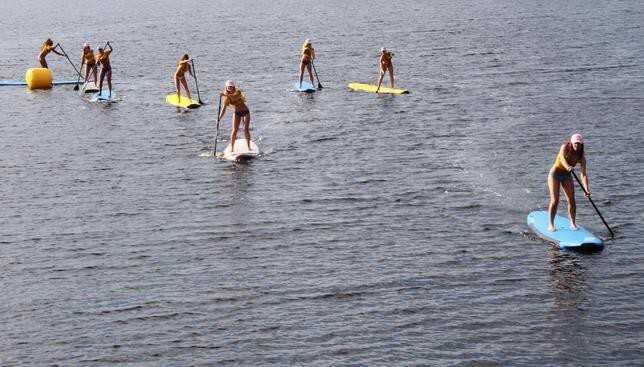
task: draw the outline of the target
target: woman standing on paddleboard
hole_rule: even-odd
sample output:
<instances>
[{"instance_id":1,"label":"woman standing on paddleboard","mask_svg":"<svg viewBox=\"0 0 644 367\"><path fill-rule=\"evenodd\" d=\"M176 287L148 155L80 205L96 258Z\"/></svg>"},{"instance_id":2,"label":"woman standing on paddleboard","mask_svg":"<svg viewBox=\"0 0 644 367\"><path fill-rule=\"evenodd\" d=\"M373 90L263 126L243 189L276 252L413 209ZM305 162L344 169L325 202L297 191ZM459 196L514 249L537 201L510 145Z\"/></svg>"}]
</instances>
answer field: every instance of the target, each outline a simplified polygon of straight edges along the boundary
<instances>
[{"instance_id":1,"label":"woman standing on paddleboard","mask_svg":"<svg viewBox=\"0 0 644 367\"><path fill-rule=\"evenodd\" d=\"M248 149L251 150L250 140L251 141L249 124L250 126L250 112L245 102L245 98L241 90L235 87L234 81L228 80L224 91L220 94L220 98L224 96L224 102L223 107L218 117L219 122L224 115L228 106L233 106L235 110L232 121L232 130L230 140L231 151L234 151L234 145L239 127L240 123L243 119L244 127L244 134Z\"/></svg>"},{"instance_id":2,"label":"woman standing on paddleboard","mask_svg":"<svg viewBox=\"0 0 644 367\"><path fill-rule=\"evenodd\" d=\"M312 63L315 58L315 51L313 47L310 39L306 39L303 45L302 44L302 49L300 63L299 85L301 89L302 84L304 69L307 68L308 72L312 85L316 85L315 84L312 71Z\"/></svg>"},{"instance_id":3,"label":"woman standing on paddleboard","mask_svg":"<svg viewBox=\"0 0 644 367\"><path fill-rule=\"evenodd\" d=\"M81 66L81 70L84 63L85 65L84 85L88 83L88 81L90 72L94 73L93 74L94 84L96 84L97 80L96 59L93 51L87 42L83 44L83 50L81 56L82 61Z\"/></svg>"},{"instance_id":4,"label":"woman standing on paddleboard","mask_svg":"<svg viewBox=\"0 0 644 367\"><path fill-rule=\"evenodd\" d=\"M99 83L98 87L99 89L99 94L102 93L102 87L105 76L107 76L108 87L109 89L109 94L108 98L111 98L112 85L111 80L112 72L109 57L113 49L109 41L108 41L106 45L110 49L105 51L102 47L98 47L98 51L97 62L101 65L101 69Z\"/></svg>"},{"instance_id":5,"label":"woman standing on paddleboard","mask_svg":"<svg viewBox=\"0 0 644 367\"><path fill-rule=\"evenodd\" d=\"M190 60L188 54L184 54L182 58L179 61L174 77L176 87L177 99L180 103L180 95L181 85L183 85L187 95L188 99L191 100L191 96L184 73L185 74L186 70L194 79L194 75L190 64Z\"/></svg>"},{"instance_id":6,"label":"woman standing on paddleboard","mask_svg":"<svg viewBox=\"0 0 644 367\"><path fill-rule=\"evenodd\" d=\"M380 60L380 73L377 86L376 93L378 92L381 86L385 74L388 70L390 75L391 88L394 89L394 69L393 64L391 59L395 54L383 47L380 49L381 53Z\"/></svg>"},{"instance_id":7,"label":"woman standing on paddleboard","mask_svg":"<svg viewBox=\"0 0 644 367\"><path fill-rule=\"evenodd\" d=\"M47 65L46 58L47 54L48 54L53 51L55 53L62 56L66 55L55 50L58 46L59 45L53 46L53 41L49 38L42 44L41 49L38 55L38 59L40 63L42 68L48 68L48 63Z\"/></svg>"},{"instance_id":8,"label":"woman standing on paddleboard","mask_svg":"<svg viewBox=\"0 0 644 367\"><path fill-rule=\"evenodd\" d=\"M576 206L574 194L574 184L571 176L571 172L576 164L580 162L581 170L581 178L586 192L586 196L589 197L590 193L586 171L586 160L584 154L583 136L579 134L573 134L569 142L562 145L554 163L549 172L548 177L548 184L550 196L549 213L549 231L555 231L554 220L557 210L559 199L560 187L562 187L568 203L568 211L572 230L577 230L576 221Z\"/></svg>"}]
</instances>

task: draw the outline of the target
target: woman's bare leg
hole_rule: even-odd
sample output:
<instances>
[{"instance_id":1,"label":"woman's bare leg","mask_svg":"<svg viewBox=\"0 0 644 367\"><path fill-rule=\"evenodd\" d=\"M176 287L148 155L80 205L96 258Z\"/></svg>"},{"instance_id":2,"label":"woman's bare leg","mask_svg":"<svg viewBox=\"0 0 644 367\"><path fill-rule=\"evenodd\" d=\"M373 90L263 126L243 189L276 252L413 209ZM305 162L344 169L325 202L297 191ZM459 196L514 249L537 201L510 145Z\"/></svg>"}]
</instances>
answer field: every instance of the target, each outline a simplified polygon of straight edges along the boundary
<instances>
[{"instance_id":1,"label":"woman's bare leg","mask_svg":"<svg viewBox=\"0 0 644 367\"><path fill-rule=\"evenodd\" d=\"M549 212L549 231L554 233L555 229L554 224L554 220L557 210L559 198L560 189L559 185L559 181L554 177L549 175L548 178L548 186L550 195Z\"/></svg>"},{"instance_id":2,"label":"woman's bare leg","mask_svg":"<svg viewBox=\"0 0 644 367\"><path fill-rule=\"evenodd\" d=\"M574 184L572 179L573 178L569 177L561 184L564 191L565 196L568 203L568 212L571 225L571 229L576 230L579 228L576 225L576 204L574 194Z\"/></svg>"}]
</instances>

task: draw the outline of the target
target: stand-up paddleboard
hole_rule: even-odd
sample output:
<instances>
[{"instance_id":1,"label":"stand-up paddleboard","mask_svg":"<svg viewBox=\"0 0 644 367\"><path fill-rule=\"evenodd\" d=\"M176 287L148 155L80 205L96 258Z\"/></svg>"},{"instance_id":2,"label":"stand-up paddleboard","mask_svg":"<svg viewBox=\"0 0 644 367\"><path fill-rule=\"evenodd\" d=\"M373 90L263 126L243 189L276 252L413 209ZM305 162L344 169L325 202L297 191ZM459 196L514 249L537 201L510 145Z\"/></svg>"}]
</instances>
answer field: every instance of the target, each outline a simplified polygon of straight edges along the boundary
<instances>
[{"instance_id":1,"label":"stand-up paddleboard","mask_svg":"<svg viewBox=\"0 0 644 367\"><path fill-rule=\"evenodd\" d=\"M188 108L188 109L197 108L201 106L201 104L197 101L190 99L189 100L187 96L181 96L180 101L177 97L176 93L171 94L167 95L166 100L169 104L179 107Z\"/></svg>"},{"instance_id":2,"label":"stand-up paddleboard","mask_svg":"<svg viewBox=\"0 0 644 367\"><path fill-rule=\"evenodd\" d=\"M0 81L0 86L28 86L27 82L23 81ZM63 85L78 84L82 84L82 82L80 83L76 80L61 80L59 81L52 81L52 85Z\"/></svg>"},{"instance_id":3,"label":"stand-up paddleboard","mask_svg":"<svg viewBox=\"0 0 644 367\"><path fill-rule=\"evenodd\" d=\"M99 93L95 93L90 100L92 102L103 101L107 101L111 102L115 100L117 95L116 91L114 90L111 91L111 97L109 89L104 89Z\"/></svg>"},{"instance_id":4,"label":"stand-up paddleboard","mask_svg":"<svg viewBox=\"0 0 644 367\"><path fill-rule=\"evenodd\" d=\"M389 94L408 94L409 92L408 90L400 89L394 89L382 86L378 89L377 85L364 84L360 83L348 83L348 88L353 91L363 91L375 93L377 89L379 91L376 93Z\"/></svg>"},{"instance_id":5,"label":"stand-up paddleboard","mask_svg":"<svg viewBox=\"0 0 644 367\"><path fill-rule=\"evenodd\" d=\"M295 89L300 92L311 93L315 92L318 90L315 86L308 82L302 80L301 87L299 82L295 82Z\"/></svg>"},{"instance_id":6,"label":"stand-up paddleboard","mask_svg":"<svg viewBox=\"0 0 644 367\"><path fill-rule=\"evenodd\" d=\"M95 93L99 91L99 89L97 85L93 82L89 82L86 84L84 84L80 91L81 94L88 93Z\"/></svg>"},{"instance_id":7,"label":"stand-up paddleboard","mask_svg":"<svg viewBox=\"0 0 644 367\"><path fill-rule=\"evenodd\" d=\"M548 211L534 211L529 214L527 218L527 224L538 236L546 240L554 243L559 247L564 249L588 252L597 252L602 250L604 246L602 240L584 228L578 225L578 230L571 230L569 219L556 215L554 221L555 229L554 233L549 231L549 215Z\"/></svg>"},{"instance_id":8,"label":"stand-up paddleboard","mask_svg":"<svg viewBox=\"0 0 644 367\"><path fill-rule=\"evenodd\" d=\"M231 149L230 143L223 152L223 156L226 160L239 162L240 161L246 161L255 158L259 156L259 149L257 145L252 141L250 143L251 150L248 150L247 144L245 139L235 139L234 150L233 152Z\"/></svg>"}]
</instances>

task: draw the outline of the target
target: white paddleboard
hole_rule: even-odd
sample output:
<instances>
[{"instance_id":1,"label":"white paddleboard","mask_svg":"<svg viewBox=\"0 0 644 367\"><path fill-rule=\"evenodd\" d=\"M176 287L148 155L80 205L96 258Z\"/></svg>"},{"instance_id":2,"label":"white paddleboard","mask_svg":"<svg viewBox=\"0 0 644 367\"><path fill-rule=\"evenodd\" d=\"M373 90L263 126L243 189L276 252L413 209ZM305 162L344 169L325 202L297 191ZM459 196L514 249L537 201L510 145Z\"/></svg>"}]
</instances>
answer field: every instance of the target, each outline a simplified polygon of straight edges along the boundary
<instances>
[{"instance_id":1,"label":"white paddleboard","mask_svg":"<svg viewBox=\"0 0 644 367\"><path fill-rule=\"evenodd\" d=\"M257 145L251 140L250 145L251 149L249 150L245 139L236 139L234 146L234 152L231 148L230 143L223 152L223 156L226 160L238 162L253 159L259 156L259 149Z\"/></svg>"}]
</instances>

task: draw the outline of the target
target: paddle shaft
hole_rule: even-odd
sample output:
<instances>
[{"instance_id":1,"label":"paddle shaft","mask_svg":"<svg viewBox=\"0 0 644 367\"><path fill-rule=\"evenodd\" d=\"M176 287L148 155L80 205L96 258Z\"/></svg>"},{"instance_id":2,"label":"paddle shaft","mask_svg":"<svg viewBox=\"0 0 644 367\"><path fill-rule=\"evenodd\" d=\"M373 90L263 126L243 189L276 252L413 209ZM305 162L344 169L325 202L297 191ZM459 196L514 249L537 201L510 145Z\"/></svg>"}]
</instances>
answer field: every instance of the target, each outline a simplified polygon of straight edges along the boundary
<instances>
[{"instance_id":1,"label":"paddle shaft","mask_svg":"<svg viewBox=\"0 0 644 367\"><path fill-rule=\"evenodd\" d=\"M196 73L196 70L194 66L194 61L195 60L191 59L192 69L195 81L198 98L198 102L201 104L204 104L200 98L200 94L198 85L198 81Z\"/></svg>"},{"instance_id":2,"label":"paddle shaft","mask_svg":"<svg viewBox=\"0 0 644 367\"><path fill-rule=\"evenodd\" d=\"M77 73L79 77L82 77L81 73L79 71L75 66L67 54L62 46L58 42L57 46L59 46L63 52L63 53L74 69Z\"/></svg>"},{"instance_id":3,"label":"paddle shaft","mask_svg":"<svg viewBox=\"0 0 644 367\"><path fill-rule=\"evenodd\" d=\"M314 63L312 59L311 62L311 63L313 67L313 69L315 73L316 78L318 82L318 88L320 89L324 88L323 87L320 82L319 79L317 71Z\"/></svg>"},{"instance_id":4,"label":"paddle shaft","mask_svg":"<svg viewBox=\"0 0 644 367\"><path fill-rule=\"evenodd\" d=\"M599 216L610 233L612 238L614 237L614 233L613 232L605 220L590 196L587 196L588 200L589 200ZM588 195L588 193L577 176L574 171L571 171L572 174L585 194Z\"/></svg>"},{"instance_id":5,"label":"paddle shaft","mask_svg":"<svg viewBox=\"0 0 644 367\"><path fill-rule=\"evenodd\" d=\"M74 86L73 90L79 90L79 86L81 77L81 75L79 72L77 80L77 84ZM84 63L84 59L83 59L79 68L80 71L82 71L82 68Z\"/></svg>"},{"instance_id":6,"label":"paddle shaft","mask_svg":"<svg viewBox=\"0 0 644 367\"><path fill-rule=\"evenodd\" d=\"M221 106L222 101L222 97L220 94L219 99L218 115L217 118L216 131L215 142L213 155L216 156L216 150L217 146L218 134L220 122Z\"/></svg>"}]
</instances>

